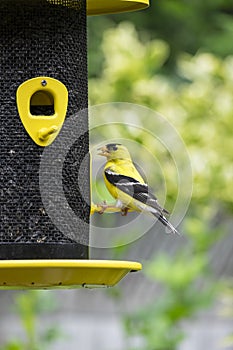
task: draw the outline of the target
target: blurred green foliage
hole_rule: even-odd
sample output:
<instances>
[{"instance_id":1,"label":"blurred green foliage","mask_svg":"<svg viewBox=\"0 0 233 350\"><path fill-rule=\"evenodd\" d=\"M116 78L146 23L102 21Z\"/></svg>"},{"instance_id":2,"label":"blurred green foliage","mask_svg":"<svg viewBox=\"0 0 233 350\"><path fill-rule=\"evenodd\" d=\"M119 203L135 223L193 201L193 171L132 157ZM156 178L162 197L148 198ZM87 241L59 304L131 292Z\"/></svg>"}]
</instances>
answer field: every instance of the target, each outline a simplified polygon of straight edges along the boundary
<instances>
[{"instance_id":1,"label":"blurred green foliage","mask_svg":"<svg viewBox=\"0 0 233 350\"><path fill-rule=\"evenodd\" d=\"M198 279L203 276L203 269L209 281L209 274L207 270L207 265L206 257L202 256L186 256L178 254L172 258L164 255L159 255L150 263L146 267L145 273L154 281L160 282L162 286L162 296L155 297L156 300L142 310L126 317L125 322L126 330L130 336L136 336L141 335L144 341L143 346L135 349L153 350L154 349L175 349L184 337L184 333L181 326L181 321L190 318L198 311L211 304L214 294L213 290L208 284L207 280L205 280L205 286L200 286L200 281L198 284Z\"/></svg>"},{"instance_id":2,"label":"blurred green foliage","mask_svg":"<svg viewBox=\"0 0 233 350\"><path fill-rule=\"evenodd\" d=\"M14 301L14 309L19 318L21 322L22 328L24 332L24 339L14 337L5 344L0 347L1 350L36 350L49 349L49 346L54 344L57 340L61 338L61 333L59 328L55 325L50 326L45 329L42 324L40 317L53 311L57 308L54 297L53 292L34 290L36 291L30 291L17 294Z\"/></svg>"},{"instance_id":3,"label":"blurred green foliage","mask_svg":"<svg viewBox=\"0 0 233 350\"><path fill-rule=\"evenodd\" d=\"M194 183L192 205L207 205L216 210L233 212L233 204L230 188L232 183L233 171L233 144L232 131L233 109L233 55L222 59L209 53L199 53L194 56L181 53L177 64L181 80L178 82L171 77L160 74L160 70L169 54L169 46L164 42L160 40L151 41L144 44L139 40L136 30L131 23L121 23L117 28L108 30L104 35L102 47L105 55L104 68L100 78L90 79L89 87L91 104L119 101L125 101L145 105L157 111L166 117L179 131L187 147L191 160L194 177ZM153 130L153 121L150 122Z\"/></svg>"},{"instance_id":4,"label":"blurred green foliage","mask_svg":"<svg viewBox=\"0 0 233 350\"><path fill-rule=\"evenodd\" d=\"M225 57L233 54L233 47L231 44L233 32L233 23L232 19L233 9L232 4L230 0L208 0L204 1L200 0L174 0L150 0L150 6L147 10L130 13L89 18L88 22L89 36L89 72L91 77L101 75L104 56L100 49L103 32L110 27L113 28L123 21L129 21L134 24L137 31L144 42L150 41L158 38L163 40L168 43L171 53L163 70L165 72L174 72L176 68L176 62L181 52L186 52L194 56L199 50L212 53L221 57Z\"/></svg>"},{"instance_id":5,"label":"blurred green foliage","mask_svg":"<svg viewBox=\"0 0 233 350\"><path fill-rule=\"evenodd\" d=\"M190 238L189 246L185 248L181 248L172 256L165 253L161 253L153 258L150 262L145 263L144 270L145 275L150 278L151 283L159 283L161 289L161 293L145 307L135 313L126 316L124 321L126 331L129 336L140 336L143 341L142 346L130 348L130 350L175 350L185 337L185 333L182 328L182 322L188 319L192 319L198 312L211 305L216 298L220 290L220 284L217 282L209 264L208 254L206 249L213 244L213 239L209 240L210 235L206 234L206 226L204 222L201 227L192 222L192 233L188 228L190 221L186 228L186 233ZM219 229L212 230L211 234L215 242L222 234Z\"/></svg>"},{"instance_id":6,"label":"blurred green foliage","mask_svg":"<svg viewBox=\"0 0 233 350\"><path fill-rule=\"evenodd\" d=\"M126 317L125 324L128 335L140 337L142 345L132 349L145 350L176 349L185 335L182 330L182 321L191 318L199 311L211 304L219 291L219 282L211 268L209 261L211 248L228 233L225 222L232 219L233 205L231 189L233 176L233 140L232 136L233 108L233 46L231 45L233 30L232 6L226 0L204 1L152 1L152 7L145 11L138 13L89 19L90 37L89 41L91 53L94 46L97 53L90 56L89 61L90 72L89 93L91 105L109 102L123 101L146 106L161 113L177 129L185 144L190 157L193 174L193 193L189 209L181 227L188 241L172 256L165 252L160 254L144 265L144 274L154 283L161 286L162 292L144 308ZM100 131L99 142L113 138L133 139L141 146L135 151L136 161L148 175L150 185L156 189L162 184L156 165L152 163L145 153L144 145L161 160L167 187L167 204L168 209L176 199L177 191L174 169L171 158L156 142L152 142L145 135L126 126L116 135L106 128ZM141 117L143 127L155 130L156 125L154 120ZM104 190L98 183L99 191L106 200ZM93 33L96 24L100 29L98 34ZM103 124L105 116L97 116ZM101 28L105 28L101 38ZM95 65L91 64L95 58Z\"/></svg>"}]
</instances>

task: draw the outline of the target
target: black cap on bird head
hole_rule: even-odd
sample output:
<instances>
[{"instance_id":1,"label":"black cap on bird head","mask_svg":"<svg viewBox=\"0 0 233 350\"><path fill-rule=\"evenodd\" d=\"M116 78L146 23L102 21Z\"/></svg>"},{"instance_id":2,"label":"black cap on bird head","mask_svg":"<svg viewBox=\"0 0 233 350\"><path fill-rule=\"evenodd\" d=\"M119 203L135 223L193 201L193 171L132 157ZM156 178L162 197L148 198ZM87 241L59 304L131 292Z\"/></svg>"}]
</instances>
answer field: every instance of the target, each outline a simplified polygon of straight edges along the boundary
<instances>
[{"instance_id":1,"label":"black cap on bird head","mask_svg":"<svg viewBox=\"0 0 233 350\"><path fill-rule=\"evenodd\" d=\"M117 143L110 143L98 149L102 152L97 154L104 156L105 156L109 159L131 159L130 155L126 147L121 144Z\"/></svg>"},{"instance_id":2,"label":"black cap on bird head","mask_svg":"<svg viewBox=\"0 0 233 350\"><path fill-rule=\"evenodd\" d=\"M123 144L115 143L109 143L111 144L107 144L106 147L109 151L117 151L120 145L121 147L122 145Z\"/></svg>"}]
</instances>

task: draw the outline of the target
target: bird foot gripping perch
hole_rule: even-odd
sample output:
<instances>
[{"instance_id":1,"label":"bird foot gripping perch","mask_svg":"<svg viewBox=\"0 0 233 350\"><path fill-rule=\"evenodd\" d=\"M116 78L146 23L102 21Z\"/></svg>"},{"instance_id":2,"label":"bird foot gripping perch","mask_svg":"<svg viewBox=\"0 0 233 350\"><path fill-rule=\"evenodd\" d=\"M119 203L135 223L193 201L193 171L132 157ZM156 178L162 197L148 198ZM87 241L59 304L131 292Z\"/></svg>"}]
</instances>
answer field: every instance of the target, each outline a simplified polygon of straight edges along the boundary
<instances>
[{"instance_id":1,"label":"bird foot gripping perch","mask_svg":"<svg viewBox=\"0 0 233 350\"><path fill-rule=\"evenodd\" d=\"M93 202L91 205L91 212L90 210L91 215L95 213L103 214L104 213L112 213L121 212L122 216L126 216L129 211L133 211L128 208L121 208L113 204L107 204L106 200L105 202L104 200L103 203L94 204Z\"/></svg>"}]
</instances>

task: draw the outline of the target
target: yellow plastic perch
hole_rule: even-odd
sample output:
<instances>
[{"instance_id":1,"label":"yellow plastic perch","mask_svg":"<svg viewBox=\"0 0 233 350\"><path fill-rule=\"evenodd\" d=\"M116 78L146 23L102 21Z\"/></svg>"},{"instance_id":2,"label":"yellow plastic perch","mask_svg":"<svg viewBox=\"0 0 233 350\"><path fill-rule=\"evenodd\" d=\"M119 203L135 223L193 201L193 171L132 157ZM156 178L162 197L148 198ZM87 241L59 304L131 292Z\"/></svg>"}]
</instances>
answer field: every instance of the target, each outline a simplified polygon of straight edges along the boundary
<instances>
[{"instance_id":1,"label":"yellow plastic perch","mask_svg":"<svg viewBox=\"0 0 233 350\"><path fill-rule=\"evenodd\" d=\"M103 287L110 287L116 285L124 276L130 272L142 270L141 264L137 262L100 260L71 260L67 259L65 260L5 260L0 261L0 289L41 289L72 288L84 287L88 288Z\"/></svg>"}]
</instances>

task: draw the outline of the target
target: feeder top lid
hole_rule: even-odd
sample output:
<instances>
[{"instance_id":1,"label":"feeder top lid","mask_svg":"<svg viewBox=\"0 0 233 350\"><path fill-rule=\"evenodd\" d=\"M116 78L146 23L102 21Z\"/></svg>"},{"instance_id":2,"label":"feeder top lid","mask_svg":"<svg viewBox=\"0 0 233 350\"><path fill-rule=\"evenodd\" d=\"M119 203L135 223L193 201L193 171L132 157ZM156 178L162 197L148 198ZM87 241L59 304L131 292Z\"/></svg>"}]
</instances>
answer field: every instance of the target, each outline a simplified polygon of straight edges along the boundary
<instances>
[{"instance_id":1,"label":"feeder top lid","mask_svg":"<svg viewBox=\"0 0 233 350\"><path fill-rule=\"evenodd\" d=\"M96 15L103 14L116 13L133 11L138 10L145 8L149 6L149 0L87 0L87 14L90 15Z\"/></svg>"},{"instance_id":2,"label":"feeder top lid","mask_svg":"<svg viewBox=\"0 0 233 350\"><path fill-rule=\"evenodd\" d=\"M143 9L149 6L149 0L86 0L87 11L87 15L96 15L109 14L134 11L138 10ZM46 0L50 3L56 5L61 5L71 7L75 9L80 9L82 5L80 0Z\"/></svg>"}]
</instances>

